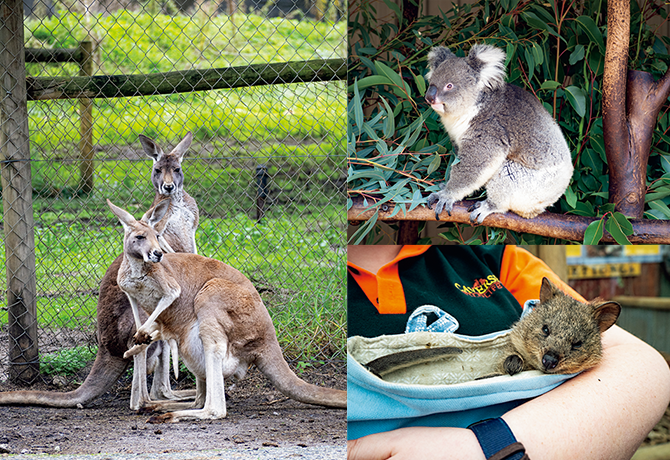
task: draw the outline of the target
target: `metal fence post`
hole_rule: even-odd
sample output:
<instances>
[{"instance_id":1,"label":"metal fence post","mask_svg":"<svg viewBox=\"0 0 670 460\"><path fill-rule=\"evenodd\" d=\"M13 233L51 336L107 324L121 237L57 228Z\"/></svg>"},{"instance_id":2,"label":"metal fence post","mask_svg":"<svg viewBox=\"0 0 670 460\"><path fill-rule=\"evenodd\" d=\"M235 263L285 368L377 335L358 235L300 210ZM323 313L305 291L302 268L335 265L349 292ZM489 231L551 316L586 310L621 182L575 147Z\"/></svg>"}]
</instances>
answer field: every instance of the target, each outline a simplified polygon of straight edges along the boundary
<instances>
[{"instance_id":1,"label":"metal fence post","mask_svg":"<svg viewBox=\"0 0 670 460\"><path fill-rule=\"evenodd\" d=\"M23 0L5 0L0 5L0 43L4 46L0 51L1 101L0 106L1 135L0 163L1 169L7 280L7 299L8 303L10 378L14 383L31 383L39 374L37 338L36 307L35 245L33 226L32 192L24 50Z\"/></svg>"},{"instance_id":2,"label":"metal fence post","mask_svg":"<svg viewBox=\"0 0 670 460\"><path fill-rule=\"evenodd\" d=\"M268 191L268 187L267 183L268 179L267 169L267 165L261 164L256 167L255 179L257 187L256 204L256 219L259 223L265 214L265 202L267 197Z\"/></svg>"},{"instance_id":3,"label":"metal fence post","mask_svg":"<svg viewBox=\"0 0 670 460\"><path fill-rule=\"evenodd\" d=\"M80 167L80 183L79 188L84 194L88 194L93 190L94 184L93 144L92 135L93 127L92 100L88 98L80 98L80 135L79 148L81 160ZM93 50L91 41L82 41L79 46L80 66L79 76L91 76L93 73L93 63L92 54Z\"/></svg>"}]
</instances>

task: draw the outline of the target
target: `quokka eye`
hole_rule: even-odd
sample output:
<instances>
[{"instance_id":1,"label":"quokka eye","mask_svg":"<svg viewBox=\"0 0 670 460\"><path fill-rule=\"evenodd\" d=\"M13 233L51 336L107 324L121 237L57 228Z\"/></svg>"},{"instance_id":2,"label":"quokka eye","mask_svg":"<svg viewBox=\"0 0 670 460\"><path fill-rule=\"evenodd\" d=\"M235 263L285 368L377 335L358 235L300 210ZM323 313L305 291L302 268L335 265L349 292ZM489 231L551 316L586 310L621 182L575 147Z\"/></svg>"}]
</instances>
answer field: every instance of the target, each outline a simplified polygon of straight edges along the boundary
<instances>
[{"instance_id":1,"label":"quokka eye","mask_svg":"<svg viewBox=\"0 0 670 460\"><path fill-rule=\"evenodd\" d=\"M549 327L547 325L543 325L541 329L545 336L548 336L550 333Z\"/></svg>"},{"instance_id":2,"label":"quokka eye","mask_svg":"<svg viewBox=\"0 0 670 460\"><path fill-rule=\"evenodd\" d=\"M582 341L577 341L572 344L572 349L574 350L579 349L582 345L583 344Z\"/></svg>"}]
</instances>

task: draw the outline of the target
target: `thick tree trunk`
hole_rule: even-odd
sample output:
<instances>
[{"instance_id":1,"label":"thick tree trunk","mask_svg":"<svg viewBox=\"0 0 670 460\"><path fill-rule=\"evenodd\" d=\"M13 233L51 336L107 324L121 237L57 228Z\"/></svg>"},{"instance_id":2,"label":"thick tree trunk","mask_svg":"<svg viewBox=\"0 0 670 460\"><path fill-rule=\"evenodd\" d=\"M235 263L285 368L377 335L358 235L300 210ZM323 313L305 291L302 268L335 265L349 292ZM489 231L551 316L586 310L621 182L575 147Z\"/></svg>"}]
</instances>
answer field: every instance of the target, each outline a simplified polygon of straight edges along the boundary
<instances>
[{"instance_id":1,"label":"thick tree trunk","mask_svg":"<svg viewBox=\"0 0 670 460\"><path fill-rule=\"evenodd\" d=\"M615 203L616 210L629 217L638 218L643 216L646 187L646 174L653 132L658 114L670 91L670 70L659 82L654 82L650 74L638 71L627 71L629 38L630 32L630 6L628 0L613 0L608 2L608 34L603 83L603 130L606 153L609 167L609 201Z\"/></svg>"}]
</instances>

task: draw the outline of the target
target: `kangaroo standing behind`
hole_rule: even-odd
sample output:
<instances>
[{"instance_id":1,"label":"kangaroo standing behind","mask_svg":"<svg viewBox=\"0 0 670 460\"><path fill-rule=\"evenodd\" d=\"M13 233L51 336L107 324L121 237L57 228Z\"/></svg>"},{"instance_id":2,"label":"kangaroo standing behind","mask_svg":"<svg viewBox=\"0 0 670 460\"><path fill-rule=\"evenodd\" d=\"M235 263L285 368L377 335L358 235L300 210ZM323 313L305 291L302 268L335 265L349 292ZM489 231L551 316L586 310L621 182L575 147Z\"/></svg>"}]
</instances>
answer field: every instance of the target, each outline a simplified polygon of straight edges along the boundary
<instances>
[{"instance_id":1,"label":"kangaroo standing behind","mask_svg":"<svg viewBox=\"0 0 670 460\"><path fill-rule=\"evenodd\" d=\"M564 374L577 373L593 367L601 361L602 353L601 334L615 324L621 309L617 302L606 302L599 299L586 303L580 302L564 293L547 279L543 278L540 293L540 304L531 312L518 321L513 327L509 337L508 354L500 366L499 371L512 375L527 370L539 370L545 373L557 373Z\"/></svg>"},{"instance_id":2,"label":"kangaroo standing behind","mask_svg":"<svg viewBox=\"0 0 670 460\"><path fill-rule=\"evenodd\" d=\"M117 284L117 275L124 255L120 255L111 263L101 281L97 306L97 334L98 351L90 372L80 387L68 392L34 391L18 391L0 392L0 405L40 405L54 407L71 407L84 406L111 389L123 374L131 361L122 355L132 346L136 327L130 304L127 297ZM189 132L170 154L165 155L154 141L145 136L139 136L146 153L154 158L152 180L156 194L154 201L159 201L161 196L182 197L180 201L192 212L195 217L186 224L182 222L170 223L181 218L186 213L168 212L164 219L166 229L160 238L167 244L166 251L195 251L195 232L198 221L198 211L194 200L183 189L183 174L181 170L181 161L192 140L192 136ZM145 384L141 384L142 377L134 372L130 405L135 411L151 400L168 399L180 399L185 394L172 392L169 379L169 350L166 343L161 341L153 343L147 350L146 369L154 374L150 397ZM140 320L145 321L148 316L144 311L139 310ZM171 230L176 228L184 229L185 233ZM165 185L161 178L170 176ZM179 210L179 206L171 206L172 211Z\"/></svg>"},{"instance_id":3,"label":"kangaroo standing behind","mask_svg":"<svg viewBox=\"0 0 670 460\"><path fill-rule=\"evenodd\" d=\"M167 212L166 218L159 223L156 229L164 238L178 242L177 247L172 247L173 252L180 252L197 253L195 234L199 220L199 212L196 202L183 188L184 175L181 167L181 163L186 152L192 141L192 133L188 132L184 138L169 154L165 154L161 148L149 137L140 134L139 139L144 149L145 153L153 159L152 182L154 186L155 196L152 207L163 199L170 198L170 206Z\"/></svg>"},{"instance_id":4,"label":"kangaroo standing behind","mask_svg":"<svg viewBox=\"0 0 670 460\"><path fill-rule=\"evenodd\" d=\"M152 422L174 422L185 419L213 419L226 417L224 379L232 376L241 380L252 362L283 394L302 402L346 409L346 392L305 383L292 372L283 357L270 316L253 284L239 271L219 261L194 254L162 253L153 224L160 221L167 207L164 201L151 209L138 222L126 211L108 202L110 208L124 227L124 257L118 273L118 281L123 290L151 316L138 332L137 337L146 332L150 337L174 340L178 343L180 356L189 369L196 377L196 399L193 407L202 408L176 411L151 418ZM184 408L184 403L158 402L154 409Z\"/></svg>"}]
</instances>

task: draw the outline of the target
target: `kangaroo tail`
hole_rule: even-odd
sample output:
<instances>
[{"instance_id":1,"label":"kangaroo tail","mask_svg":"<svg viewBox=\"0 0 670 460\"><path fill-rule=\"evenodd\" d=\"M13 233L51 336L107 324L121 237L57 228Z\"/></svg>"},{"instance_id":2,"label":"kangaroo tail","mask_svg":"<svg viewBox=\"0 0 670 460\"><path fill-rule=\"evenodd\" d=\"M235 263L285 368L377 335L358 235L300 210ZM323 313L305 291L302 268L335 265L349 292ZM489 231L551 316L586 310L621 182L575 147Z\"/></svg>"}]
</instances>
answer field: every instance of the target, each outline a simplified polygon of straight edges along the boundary
<instances>
[{"instance_id":1,"label":"kangaroo tail","mask_svg":"<svg viewBox=\"0 0 670 460\"><path fill-rule=\"evenodd\" d=\"M281 392L292 399L305 403L336 408L347 408L347 395L346 391L323 387L307 383L298 377L289 367L283 357L279 344L275 341L266 348L265 352L258 356L255 364L259 369L277 388Z\"/></svg>"},{"instance_id":2,"label":"kangaroo tail","mask_svg":"<svg viewBox=\"0 0 670 460\"><path fill-rule=\"evenodd\" d=\"M75 390L68 392L36 391L16 391L0 392L0 405L35 405L64 408L82 406L86 405L109 390L120 377L127 367L130 361L117 357L111 356L107 350L100 348L90 372L81 386Z\"/></svg>"}]
</instances>

